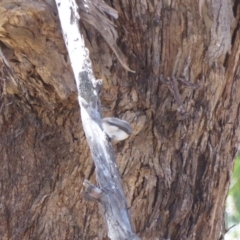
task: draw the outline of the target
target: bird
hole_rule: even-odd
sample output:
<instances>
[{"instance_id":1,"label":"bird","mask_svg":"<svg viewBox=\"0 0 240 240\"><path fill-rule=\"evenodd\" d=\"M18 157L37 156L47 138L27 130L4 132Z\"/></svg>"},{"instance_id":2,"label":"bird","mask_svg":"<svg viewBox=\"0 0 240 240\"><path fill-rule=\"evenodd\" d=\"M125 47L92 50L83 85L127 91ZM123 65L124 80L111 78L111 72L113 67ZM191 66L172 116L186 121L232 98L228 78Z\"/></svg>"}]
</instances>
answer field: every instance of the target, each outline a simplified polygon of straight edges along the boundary
<instances>
[{"instance_id":1,"label":"bird","mask_svg":"<svg viewBox=\"0 0 240 240\"><path fill-rule=\"evenodd\" d=\"M103 118L101 122L102 122L102 126L104 131L111 140L120 141L124 140L129 137L132 133L132 128L128 122L114 117L106 117L108 118Z\"/></svg>"}]
</instances>

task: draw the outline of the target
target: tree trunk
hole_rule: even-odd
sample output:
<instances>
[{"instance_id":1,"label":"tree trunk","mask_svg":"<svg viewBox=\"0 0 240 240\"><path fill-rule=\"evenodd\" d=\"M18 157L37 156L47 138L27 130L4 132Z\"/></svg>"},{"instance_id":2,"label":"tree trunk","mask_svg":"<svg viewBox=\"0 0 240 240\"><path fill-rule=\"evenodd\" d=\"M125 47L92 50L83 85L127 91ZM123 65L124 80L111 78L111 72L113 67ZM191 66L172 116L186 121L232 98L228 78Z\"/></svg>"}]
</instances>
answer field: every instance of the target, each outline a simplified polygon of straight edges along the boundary
<instances>
[{"instance_id":1,"label":"tree trunk","mask_svg":"<svg viewBox=\"0 0 240 240\"><path fill-rule=\"evenodd\" d=\"M132 222L138 236L144 239L172 239L217 240L224 231L224 209L234 160L239 144L239 114L240 92L239 69L240 41L237 23L240 15L238 1L222 0L143 1L109 0L105 2L118 11L120 17L114 21L119 38L116 44L126 57L129 68L136 71L136 73L126 71L106 41L94 27L85 22L81 22L86 44L89 49L96 77L104 80L101 98L104 117L113 116L129 121L133 128L133 134L128 140L115 144L115 151ZM107 239L106 226L95 202L86 201L83 197L83 179L95 182L94 167L80 121L80 113L77 101L77 93L69 60L65 47L54 1L45 1L23 0L17 1L1 0L0 5L0 64L1 68L0 83L0 126L1 132L0 145L1 177L0 194L0 235L4 239ZM190 82L199 88L190 88L184 86ZM176 96L179 90L180 101ZM181 84L181 78L186 84Z\"/></svg>"}]
</instances>

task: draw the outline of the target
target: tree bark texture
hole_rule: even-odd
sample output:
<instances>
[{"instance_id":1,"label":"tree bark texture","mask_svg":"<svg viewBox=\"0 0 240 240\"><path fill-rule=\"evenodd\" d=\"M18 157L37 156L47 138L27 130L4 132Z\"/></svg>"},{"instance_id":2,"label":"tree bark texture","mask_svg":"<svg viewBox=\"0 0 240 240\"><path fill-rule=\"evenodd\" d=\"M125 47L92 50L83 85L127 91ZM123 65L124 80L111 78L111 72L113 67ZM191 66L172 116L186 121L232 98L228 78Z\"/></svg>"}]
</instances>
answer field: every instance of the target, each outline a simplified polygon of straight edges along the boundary
<instances>
[{"instance_id":1,"label":"tree bark texture","mask_svg":"<svg viewBox=\"0 0 240 240\"><path fill-rule=\"evenodd\" d=\"M118 11L120 17L114 21L118 35L117 45L126 57L129 68L137 72L132 73L125 70L104 39L94 27L85 22L80 23L89 49L96 77L104 80L101 99L104 117L115 116L128 121L133 127L133 135L124 142L115 144L115 150L129 209L136 232L143 239L166 239L217 240L224 229L224 209L235 156L239 145L239 113L240 91L239 70L240 41L237 21L240 15L238 1L222 0L143 1L109 0L105 2ZM94 182L94 168L80 122L76 88L64 43L55 6L52 1L11 1L1 0L0 5L0 44L5 60L1 57L0 145L0 235L4 239L107 239L106 226L95 202L87 202L82 195L84 190L82 185L84 178ZM169 81L168 77L177 79L182 76L201 87L194 89L188 88L184 85L178 84L179 93L186 111L184 116L178 110L179 106L168 86L162 79Z\"/></svg>"}]
</instances>

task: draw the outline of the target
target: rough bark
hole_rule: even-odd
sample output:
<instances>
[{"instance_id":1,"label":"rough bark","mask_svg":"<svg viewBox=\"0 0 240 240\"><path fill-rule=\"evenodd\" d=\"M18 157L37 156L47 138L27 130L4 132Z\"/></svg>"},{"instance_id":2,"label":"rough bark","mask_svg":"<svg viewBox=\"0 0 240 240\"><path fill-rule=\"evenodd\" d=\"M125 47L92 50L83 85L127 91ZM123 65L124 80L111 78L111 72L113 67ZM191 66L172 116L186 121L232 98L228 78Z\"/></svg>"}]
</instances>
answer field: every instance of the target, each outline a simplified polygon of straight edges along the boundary
<instances>
[{"instance_id":1,"label":"rough bark","mask_svg":"<svg viewBox=\"0 0 240 240\"><path fill-rule=\"evenodd\" d=\"M119 62L109 46L95 28L86 23L82 24L96 76L103 79L102 102L105 116L117 116L130 122L134 130L133 135L127 141L115 145L117 160L134 228L142 239L217 239L224 230L224 207L235 156L239 145L239 110L240 94L239 67L240 41L237 23L240 15L238 1L225 0L139 1L111 0L106 2L118 11L119 19L114 21L119 38L117 44L127 59L129 68L135 70L135 74L126 71ZM0 145L1 177L0 194L0 234L5 239L107 239L106 227L95 203L85 201L82 196L83 190L82 183L85 178L94 182L94 169L82 129L79 125L79 111L75 86L57 15L51 1L0 1L0 38L2 51L13 72L1 61ZM193 90L179 84L179 92L187 113L184 119L177 110L178 106L173 95L160 79L161 74L164 78L184 75L192 83L199 84L200 88ZM189 60L189 69L185 67ZM13 82L11 74L15 76Z\"/></svg>"}]
</instances>

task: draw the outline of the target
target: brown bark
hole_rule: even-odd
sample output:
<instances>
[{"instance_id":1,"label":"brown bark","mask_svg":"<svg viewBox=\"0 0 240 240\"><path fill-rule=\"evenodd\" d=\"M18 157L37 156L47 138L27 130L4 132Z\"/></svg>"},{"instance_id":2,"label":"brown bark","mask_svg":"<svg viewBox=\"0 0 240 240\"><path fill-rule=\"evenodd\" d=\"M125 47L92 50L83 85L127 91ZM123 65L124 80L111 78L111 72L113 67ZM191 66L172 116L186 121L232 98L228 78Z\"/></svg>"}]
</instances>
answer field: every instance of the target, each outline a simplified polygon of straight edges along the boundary
<instances>
[{"instance_id":1,"label":"brown bark","mask_svg":"<svg viewBox=\"0 0 240 240\"><path fill-rule=\"evenodd\" d=\"M133 224L139 236L143 239L219 239L220 233L224 231L224 207L234 160L239 144L239 106L240 98L239 67L240 41L237 23L240 15L238 3L224 0L142 1L113 0L105 1L119 12L119 19L114 21L119 36L117 44L127 58L129 68L135 70L136 74L125 71L106 42L97 31L87 23L83 23L82 27L85 32L85 40L90 51L96 76L103 79L102 101L104 116L117 116L130 122L134 130L133 135L127 141L115 145L118 163ZM0 38L2 51L11 68L1 61L0 144L1 177L0 194L0 235L5 239L107 239L105 225L96 203L85 201L82 196L83 188L82 183L85 178L94 181L94 168L80 123L76 89L60 29L59 21L51 2L23 0L17 2L2 0L0 4ZM201 88L191 89L179 84L179 93L186 110L185 119L177 110L179 106L167 85L160 81L160 74L164 78L184 75L192 83L199 84ZM185 67L190 58L189 68Z\"/></svg>"}]
</instances>

